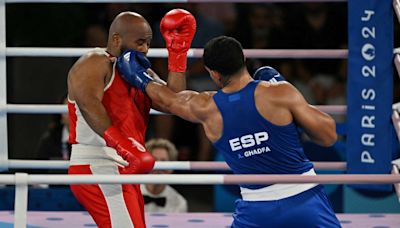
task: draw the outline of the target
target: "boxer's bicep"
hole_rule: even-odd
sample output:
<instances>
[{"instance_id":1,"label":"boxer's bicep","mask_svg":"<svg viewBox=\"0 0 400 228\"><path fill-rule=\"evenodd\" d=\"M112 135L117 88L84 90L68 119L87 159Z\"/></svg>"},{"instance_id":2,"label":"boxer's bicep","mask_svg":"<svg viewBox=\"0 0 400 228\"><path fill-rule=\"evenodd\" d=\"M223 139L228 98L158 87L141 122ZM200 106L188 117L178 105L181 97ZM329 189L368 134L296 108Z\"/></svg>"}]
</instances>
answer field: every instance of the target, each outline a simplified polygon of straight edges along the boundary
<instances>
[{"instance_id":1,"label":"boxer's bicep","mask_svg":"<svg viewBox=\"0 0 400 228\"><path fill-rule=\"evenodd\" d=\"M200 123L202 120L200 111L203 106L204 100L203 94L194 91L190 91L186 90L176 94L177 96L171 107L171 113L173 113L186 120L191 122Z\"/></svg>"},{"instance_id":2,"label":"boxer's bicep","mask_svg":"<svg viewBox=\"0 0 400 228\"><path fill-rule=\"evenodd\" d=\"M186 120L193 122L199 122L200 120L198 117L197 108L201 103L202 99L202 95L195 91L191 91L187 90L176 93L166 86L156 82L152 82L147 85L146 90L147 95L152 99L153 106L158 108L161 111L173 114L178 116Z\"/></svg>"}]
</instances>

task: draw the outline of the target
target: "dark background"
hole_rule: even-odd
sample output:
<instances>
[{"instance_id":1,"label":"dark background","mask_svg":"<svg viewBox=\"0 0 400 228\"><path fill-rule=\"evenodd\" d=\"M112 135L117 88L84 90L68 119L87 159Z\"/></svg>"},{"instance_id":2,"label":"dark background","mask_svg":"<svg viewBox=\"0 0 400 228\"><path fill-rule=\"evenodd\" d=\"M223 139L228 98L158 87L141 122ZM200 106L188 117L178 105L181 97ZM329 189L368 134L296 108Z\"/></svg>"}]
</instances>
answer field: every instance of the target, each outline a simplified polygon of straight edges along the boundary
<instances>
[{"instance_id":1,"label":"dark background","mask_svg":"<svg viewBox=\"0 0 400 228\"><path fill-rule=\"evenodd\" d=\"M163 47L157 27L158 22L169 9L179 7L188 9L197 17L198 24L203 22L203 18L207 18L207 9L218 11L219 7L226 8L223 4L209 4L205 5L197 4L6 4L6 42L8 47L83 47L92 46L86 33L91 26L101 26L106 32L111 21L117 13L127 10L136 11L144 16L154 28L154 38L153 47ZM206 34L224 34L233 36L243 43L244 48L340 48L345 47L347 40L346 3L331 3L320 6L316 6L317 10L308 10L315 14L320 9L327 12L326 22L322 29L313 35L308 26L304 23L308 8L316 8L305 4L228 4L230 9L234 9L235 15L228 19L215 18L213 23L209 26L199 27L196 36L200 36L199 41L194 41L193 46L202 47L208 38ZM31 57L27 58L7 58L7 103L24 104L57 104L66 92L66 79L69 69L77 58L56 58ZM35 149L41 135L46 129L51 119L51 115L34 115L8 114L9 158L31 159L36 157ZM261 16L267 23L258 27L266 28L268 35L264 34L265 40L261 46L252 40L252 35L256 29L251 28L250 16L259 8L265 8L266 16ZM339 61L320 60L316 62L305 61L306 65L313 71L326 71L335 73L338 69L329 67L321 68L319 62L325 62L330 66L337 66ZM281 61L264 59L259 61L279 68L282 63L294 65L300 61L291 60ZM202 12L198 12L198 8L202 8ZM158 70L165 72L166 68Z\"/></svg>"}]
</instances>

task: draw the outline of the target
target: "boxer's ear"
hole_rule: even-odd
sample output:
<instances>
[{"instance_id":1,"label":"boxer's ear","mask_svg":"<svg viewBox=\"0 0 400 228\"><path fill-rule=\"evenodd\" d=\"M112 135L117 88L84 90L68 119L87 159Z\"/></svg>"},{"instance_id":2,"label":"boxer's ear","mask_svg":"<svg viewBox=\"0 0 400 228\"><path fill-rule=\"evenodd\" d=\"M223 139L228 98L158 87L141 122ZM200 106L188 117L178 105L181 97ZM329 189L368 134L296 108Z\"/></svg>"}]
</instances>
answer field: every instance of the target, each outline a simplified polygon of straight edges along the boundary
<instances>
[{"instance_id":1,"label":"boxer's ear","mask_svg":"<svg viewBox=\"0 0 400 228\"><path fill-rule=\"evenodd\" d=\"M223 79L222 75L218 72L213 70L208 70L209 73L212 80L216 83L219 88L222 88L223 86Z\"/></svg>"},{"instance_id":2,"label":"boxer's ear","mask_svg":"<svg viewBox=\"0 0 400 228\"><path fill-rule=\"evenodd\" d=\"M209 68L205 66L205 68L208 72L211 77L214 78L215 78L215 74L219 73L215 71L210 69L211 68Z\"/></svg>"},{"instance_id":3,"label":"boxer's ear","mask_svg":"<svg viewBox=\"0 0 400 228\"><path fill-rule=\"evenodd\" d=\"M112 46L116 48L118 50L120 50L122 46L122 41L121 36L117 33L113 33L112 38Z\"/></svg>"}]
</instances>

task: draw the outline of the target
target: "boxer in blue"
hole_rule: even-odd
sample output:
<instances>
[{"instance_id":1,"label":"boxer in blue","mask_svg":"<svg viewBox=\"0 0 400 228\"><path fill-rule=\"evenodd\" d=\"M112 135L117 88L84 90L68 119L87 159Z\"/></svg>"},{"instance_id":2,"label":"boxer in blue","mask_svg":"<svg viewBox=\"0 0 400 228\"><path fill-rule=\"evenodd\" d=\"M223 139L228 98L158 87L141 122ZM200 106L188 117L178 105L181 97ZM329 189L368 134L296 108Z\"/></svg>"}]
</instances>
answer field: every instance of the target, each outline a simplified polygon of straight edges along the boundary
<instances>
[{"instance_id":1,"label":"boxer in blue","mask_svg":"<svg viewBox=\"0 0 400 228\"><path fill-rule=\"evenodd\" d=\"M305 156L296 128L300 125L315 143L325 146L331 146L336 140L335 122L330 116L320 111L306 102L302 95L275 70L269 67L260 68L255 74L256 81L249 74L245 66L245 60L240 43L232 38L223 36L215 38L208 42L204 50L203 58L205 66L212 79L221 89L216 92L202 92L186 91L175 93L165 86L153 81L144 71L142 66L148 66L148 60L139 53L131 52L132 58L118 58L119 68L130 68L121 72L128 72L126 76L132 85L142 89L148 94L154 104L162 110L179 116L189 121L201 123L208 138L212 141L215 148L222 152L227 163L235 174L285 174L316 175L312 164ZM272 227L281 228L302 227L306 228L315 227L327 228L334 227L341 227L330 205L322 186L315 184L273 184L271 185L240 185L242 198L236 202L236 210L233 215L234 219L232 227Z\"/></svg>"}]
</instances>

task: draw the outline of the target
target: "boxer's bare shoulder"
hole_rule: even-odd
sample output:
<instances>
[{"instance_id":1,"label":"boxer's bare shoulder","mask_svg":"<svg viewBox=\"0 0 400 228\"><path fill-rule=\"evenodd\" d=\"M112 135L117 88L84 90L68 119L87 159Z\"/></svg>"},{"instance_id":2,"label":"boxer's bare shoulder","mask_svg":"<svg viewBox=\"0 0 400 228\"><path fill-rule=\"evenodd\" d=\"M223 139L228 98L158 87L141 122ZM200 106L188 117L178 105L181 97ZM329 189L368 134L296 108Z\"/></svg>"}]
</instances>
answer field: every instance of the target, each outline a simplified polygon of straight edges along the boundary
<instances>
[{"instance_id":1,"label":"boxer's bare shoulder","mask_svg":"<svg viewBox=\"0 0 400 228\"><path fill-rule=\"evenodd\" d=\"M113 58L110 57L107 52L102 49L95 49L85 54L73 65L68 74L68 83L69 93L70 99L74 99L74 90L87 87L89 85L95 84L102 88L108 83L111 77L112 73Z\"/></svg>"},{"instance_id":2,"label":"boxer's bare shoulder","mask_svg":"<svg viewBox=\"0 0 400 228\"><path fill-rule=\"evenodd\" d=\"M201 121L206 120L209 115L211 110L212 111L214 107L213 97L216 92L212 91L206 91L204 92L198 93L198 95L194 97L193 102L190 103L192 111L198 118Z\"/></svg>"},{"instance_id":3,"label":"boxer's bare shoulder","mask_svg":"<svg viewBox=\"0 0 400 228\"><path fill-rule=\"evenodd\" d=\"M83 70L87 68L95 68L101 70L107 69L111 67L112 65L112 60L108 54L102 49L95 49L93 50L88 52L82 56L80 58L74 65L71 69L70 73L80 72L78 71Z\"/></svg>"}]
</instances>

